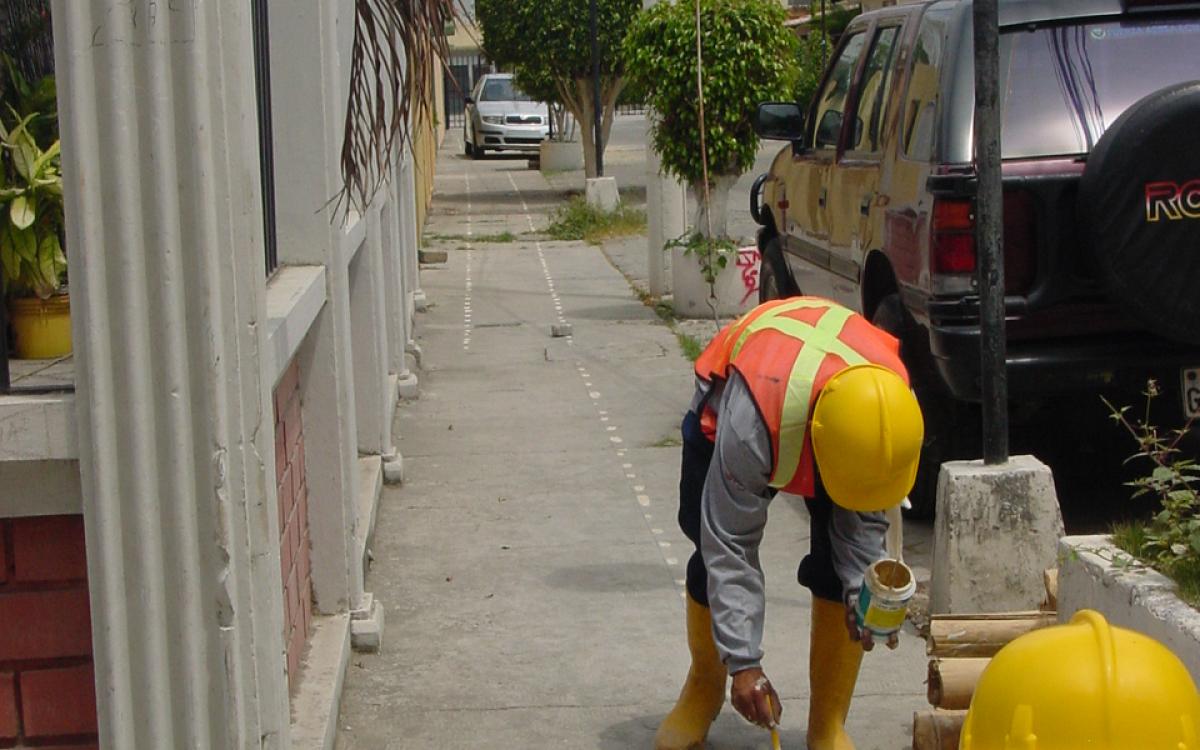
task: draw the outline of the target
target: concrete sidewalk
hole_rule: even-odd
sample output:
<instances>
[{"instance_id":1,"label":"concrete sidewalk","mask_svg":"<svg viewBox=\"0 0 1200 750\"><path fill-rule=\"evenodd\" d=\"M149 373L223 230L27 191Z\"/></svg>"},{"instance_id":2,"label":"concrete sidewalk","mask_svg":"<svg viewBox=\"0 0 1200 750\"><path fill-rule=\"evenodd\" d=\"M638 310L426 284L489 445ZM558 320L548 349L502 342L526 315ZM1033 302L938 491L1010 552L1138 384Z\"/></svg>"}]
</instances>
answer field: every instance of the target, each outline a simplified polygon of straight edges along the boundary
<instances>
[{"instance_id":1,"label":"concrete sidewalk","mask_svg":"<svg viewBox=\"0 0 1200 750\"><path fill-rule=\"evenodd\" d=\"M649 748L658 723L673 703L689 663L684 639L683 580L689 546L675 524L679 421L690 397L693 377L672 332L638 301L623 276L600 249L577 242L547 242L527 232L543 228L562 196L522 159L463 159L460 142L451 134L440 154L434 210L425 234L450 255L447 264L424 267L421 282L431 307L418 322L424 364L421 399L403 404L397 418L407 482L385 491L378 518L369 587L388 609L383 651L353 656L344 691L337 746L345 750L400 748ZM769 596L765 667L784 699L783 748L804 748L809 597L795 582L795 567L807 548L808 521L800 500L782 496L773 504L763 549ZM925 644L909 634L898 651L868 654L848 725L861 750L907 748L912 711L924 706ZM767 734L743 722L727 704L709 736L710 748L769 748ZM552 338L555 323L571 323L573 337ZM480 242L506 231L518 236L512 242Z\"/></svg>"}]
</instances>

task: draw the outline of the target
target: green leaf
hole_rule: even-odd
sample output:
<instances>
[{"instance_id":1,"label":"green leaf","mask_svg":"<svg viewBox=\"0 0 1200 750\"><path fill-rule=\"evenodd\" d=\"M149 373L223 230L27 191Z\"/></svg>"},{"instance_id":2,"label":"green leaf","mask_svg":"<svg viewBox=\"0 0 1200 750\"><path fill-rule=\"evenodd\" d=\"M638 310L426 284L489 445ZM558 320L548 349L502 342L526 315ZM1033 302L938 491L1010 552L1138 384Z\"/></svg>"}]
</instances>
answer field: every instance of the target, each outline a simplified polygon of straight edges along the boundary
<instances>
[{"instance_id":1,"label":"green leaf","mask_svg":"<svg viewBox=\"0 0 1200 750\"><path fill-rule=\"evenodd\" d=\"M38 279L35 285L35 291L42 299L47 298L60 288L61 284L62 274L65 269L65 263L60 263L60 259L63 258L62 249L57 236L53 234L48 234L42 238L38 249L37 270Z\"/></svg>"},{"instance_id":2,"label":"green leaf","mask_svg":"<svg viewBox=\"0 0 1200 750\"><path fill-rule=\"evenodd\" d=\"M12 146L12 157L13 163L19 175L27 181L32 180L35 174L35 166L37 158L36 147L29 143L27 138L17 140Z\"/></svg>"},{"instance_id":3,"label":"green leaf","mask_svg":"<svg viewBox=\"0 0 1200 750\"><path fill-rule=\"evenodd\" d=\"M43 152L36 159L34 163L33 174L37 175L42 174L46 167L51 164L60 156L61 150L61 142L56 140L47 150Z\"/></svg>"},{"instance_id":4,"label":"green leaf","mask_svg":"<svg viewBox=\"0 0 1200 750\"><path fill-rule=\"evenodd\" d=\"M37 218L36 207L36 203L28 196L23 194L14 198L10 206L10 217L14 227L19 230L27 230Z\"/></svg>"},{"instance_id":5,"label":"green leaf","mask_svg":"<svg viewBox=\"0 0 1200 750\"><path fill-rule=\"evenodd\" d=\"M27 263L37 263L37 239L32 229L11 229L4 234L11 237L12 245L12 250Z\"/></svg>"},{"instance_id":6,"label":"green leaf","mask_svg":"<svg viewBox=\"0 0 1200 750\"><path fill-rule=\"evenodd\" d=\"M11 231L3 229L0 233L0 270L2 270L5 281L10 282L16 281L19 277L20 267L20 259L16 253Z\"/></svg>"}]
</instances>

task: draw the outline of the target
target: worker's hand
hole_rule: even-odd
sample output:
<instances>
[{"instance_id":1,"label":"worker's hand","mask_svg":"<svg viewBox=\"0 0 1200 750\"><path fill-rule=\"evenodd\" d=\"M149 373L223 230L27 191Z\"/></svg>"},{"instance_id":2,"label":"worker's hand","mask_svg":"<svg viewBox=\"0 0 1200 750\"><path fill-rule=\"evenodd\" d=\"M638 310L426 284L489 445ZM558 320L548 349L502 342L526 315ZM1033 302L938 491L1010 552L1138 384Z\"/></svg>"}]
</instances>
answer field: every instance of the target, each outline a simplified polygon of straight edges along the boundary
<instances>
[{"instance_id":1,"label":"worker's hand","mask_svg":"<svg viewBox=\"0 0 1200 750\"><path fill-rule=\"evenodd\" d=\"M864 627L860 628L857 619L857 603L859 596L859 589L854 589L846 592L844 600L846 612L846 624L850 639L861 643L865 651L871 651L874 646L874 633L869 629ZM899 641L898 632L893 632L887 637L886 644L888 648L893 650L897 648Z\"/></svg>"},{"instance_id":2,"label":"worker's hand","mask_svg":"<svg viewBox=\"0 0 1200 750\"><path fill-rule=\"evenodd\" d=\"M760 668L748 668L732 674L731 701L733 706L747 721L768 729L777 725L781 716L781 705L778 695Z\"/></svg>"}]
</instances>

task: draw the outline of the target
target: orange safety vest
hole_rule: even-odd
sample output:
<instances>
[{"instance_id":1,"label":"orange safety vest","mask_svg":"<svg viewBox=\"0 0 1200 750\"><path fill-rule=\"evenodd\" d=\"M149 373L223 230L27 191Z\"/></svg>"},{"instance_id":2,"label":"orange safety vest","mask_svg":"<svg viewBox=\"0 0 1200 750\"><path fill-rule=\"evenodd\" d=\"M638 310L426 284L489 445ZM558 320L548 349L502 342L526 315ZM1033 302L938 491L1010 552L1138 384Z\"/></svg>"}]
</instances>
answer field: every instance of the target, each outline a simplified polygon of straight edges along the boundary
<instances>
[{"instance_id":1,"label":"orange safety vest","mask_svg":"<svg viewBox=\"0 0 1200 750\"><path fill-rule=\"evenodd\" d=\"M773 466L770 487L811 498L815 491L812 448L809 436L810 415L817 398L827 381L850 365L877 364L894 371L908 383L908 373L899 356L899 341L852 311L829 300L816 297L798 297L764 303L720 331L695 362L695 374L707 383L727 379L730 368L737 370L746 383L769 432L772 444ZM706 403L700 426L711 441L716 435L716 413Z\"/></svg>"}]
</instances>

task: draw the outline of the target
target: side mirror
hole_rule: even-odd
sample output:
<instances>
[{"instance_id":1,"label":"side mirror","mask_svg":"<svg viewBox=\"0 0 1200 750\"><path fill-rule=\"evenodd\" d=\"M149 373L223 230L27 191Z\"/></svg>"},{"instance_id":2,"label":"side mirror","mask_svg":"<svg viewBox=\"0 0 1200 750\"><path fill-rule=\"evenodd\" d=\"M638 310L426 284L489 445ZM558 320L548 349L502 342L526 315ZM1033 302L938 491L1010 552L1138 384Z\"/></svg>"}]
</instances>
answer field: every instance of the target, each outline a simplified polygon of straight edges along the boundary
<instances>
[{"instance_id":1,"label":"side mirror","mask_svg":"<svg viewBox=\"0 0 1200 750\"><path fill-rule=\"evenodd\" d=\"M772 140L780 140L796 142L802 140L804 135L804 115L799 105L793 102L767 102L759 104L754 120L754 130L762 138Z\"/></svg>"}]
</instances>

